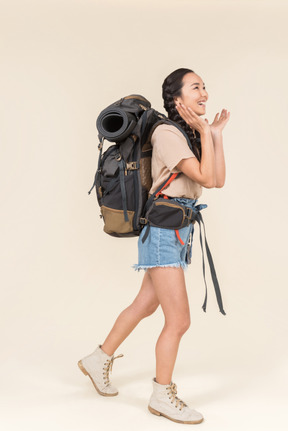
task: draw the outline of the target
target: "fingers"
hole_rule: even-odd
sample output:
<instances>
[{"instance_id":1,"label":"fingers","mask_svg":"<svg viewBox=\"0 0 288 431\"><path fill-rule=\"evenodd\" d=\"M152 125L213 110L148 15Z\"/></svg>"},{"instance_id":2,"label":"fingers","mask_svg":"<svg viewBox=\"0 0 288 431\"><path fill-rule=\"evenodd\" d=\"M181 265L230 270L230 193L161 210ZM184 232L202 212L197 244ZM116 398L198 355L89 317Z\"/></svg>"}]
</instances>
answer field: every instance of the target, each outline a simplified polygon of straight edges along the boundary
<instances>
[{"instance_id":1,"label":"fingers","mask_svg":"<svg viewBox=\"0 0 288 431\"><path fill-rule=\"evenodd\" d=\"M175 105L177 109L181 112L185 112L188 116L190 113L193 117L193 114L195 117L195 114L193 110L189 107L188 108L184 105L176 103Z\"/></svg>"},{"instance_id":2,"label":"fingers","mask_svg":"<svg viewBox=\"0 0 288 431\"><path fill-rule=\"evenodd\" d=\"M192 123L195 118L195 114L196 115L193 110L189 107L188 108L184 105L178 104L176 103L175 105L177 110L182 117L187 123L191 125L191 121Z\"/></svg>"},{"instance_id":3,"label":"fingers","mask_svg":"<svg viewBox=\"0 0 288 431\"><path fill-rule=\"evenodd\" d=\"M230 114L231 113L226 110L227 109L222 109L221 114L217 113L215 116L214 121L218 121L222 120L221 121L225 119L229 118ZM219 119L218 117L219 115Z\"/></svg>"},{"instance_id":4,"label":"fingers","mask_svg":"<svg viewBox=\"0 0 288 431\"><path fill-rule=\"evenodd\" d=\"M189 117L186 106L184 110L183 106L185 105L182 106L182 105L175 104L177 105L175 105L177 110L183 119L188 123L189 121Z\"/></svg>"}]
</instances>

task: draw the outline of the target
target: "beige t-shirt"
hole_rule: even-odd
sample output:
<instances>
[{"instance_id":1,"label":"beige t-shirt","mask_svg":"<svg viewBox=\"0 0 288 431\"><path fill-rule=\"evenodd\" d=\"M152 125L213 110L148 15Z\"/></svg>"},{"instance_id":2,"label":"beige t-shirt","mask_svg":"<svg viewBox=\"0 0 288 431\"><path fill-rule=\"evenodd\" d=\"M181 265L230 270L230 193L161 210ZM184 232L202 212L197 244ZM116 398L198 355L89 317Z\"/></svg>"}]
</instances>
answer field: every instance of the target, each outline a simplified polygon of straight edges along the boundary
<instances>
[{"instance_id":1,"label":"beige t-shirt","mask_svg":"<svg viewBox=\"0 0 288 431\"><path fill-rule=\"evenodd\" d=\"M151 137L151 144L153 148L151 166L153 183L149 192L150 194L154 193L159 186L167 179L171 173L182 172L175 167L182 159L186 159L192 157L196 157L189 147L185 137L179 129L175 125L159 124L154 131ZM184 197L192 199L198 199L202 193L202 186L188 177L183 172L177 177L163 190L164 194L171 197Z\"/></svg>"}]
</instances>

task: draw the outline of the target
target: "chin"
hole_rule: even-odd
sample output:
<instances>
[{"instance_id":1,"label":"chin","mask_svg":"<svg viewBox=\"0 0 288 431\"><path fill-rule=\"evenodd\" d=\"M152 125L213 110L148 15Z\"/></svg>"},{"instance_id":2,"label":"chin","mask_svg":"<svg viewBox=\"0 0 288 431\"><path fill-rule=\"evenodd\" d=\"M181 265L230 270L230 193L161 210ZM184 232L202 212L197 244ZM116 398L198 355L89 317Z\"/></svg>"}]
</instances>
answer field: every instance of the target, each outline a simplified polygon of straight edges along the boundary
<instances>
[{"instance_id":1,"label":"chin","mask_svg":"<svg viewBox=\"0 0 288 431\"><path fill-rule=\"evenodd\" d=\"M199 109L197 104L197 110L195 107L194 112L199 116L204 115L206 114L206 110L205 108L203 112L202 108Z\"/></svg>"}]
</instances>

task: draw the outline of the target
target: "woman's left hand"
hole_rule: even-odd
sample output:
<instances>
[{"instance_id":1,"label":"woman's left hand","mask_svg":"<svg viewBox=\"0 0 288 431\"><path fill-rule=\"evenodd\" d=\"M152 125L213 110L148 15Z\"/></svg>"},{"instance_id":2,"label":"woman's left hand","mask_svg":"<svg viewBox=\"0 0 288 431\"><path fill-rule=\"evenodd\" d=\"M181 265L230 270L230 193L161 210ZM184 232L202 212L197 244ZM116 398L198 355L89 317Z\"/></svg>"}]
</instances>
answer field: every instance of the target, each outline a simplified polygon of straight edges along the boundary
<instances>
[{"instance_id":1,"label":"woman's left hand","mask_svg":"<svg viewBox=\"0 0 288 431\"><path fill-rule=\"evenodd\" d=\"M226 109L222 109L221 115L218 118L219 113L216 114L214 119L213 123L209 124L210 128L212 134L216 134L220 132L220 134L227 123L230 117L230 111L229 113Z\"/></svg>"}]
</instances>

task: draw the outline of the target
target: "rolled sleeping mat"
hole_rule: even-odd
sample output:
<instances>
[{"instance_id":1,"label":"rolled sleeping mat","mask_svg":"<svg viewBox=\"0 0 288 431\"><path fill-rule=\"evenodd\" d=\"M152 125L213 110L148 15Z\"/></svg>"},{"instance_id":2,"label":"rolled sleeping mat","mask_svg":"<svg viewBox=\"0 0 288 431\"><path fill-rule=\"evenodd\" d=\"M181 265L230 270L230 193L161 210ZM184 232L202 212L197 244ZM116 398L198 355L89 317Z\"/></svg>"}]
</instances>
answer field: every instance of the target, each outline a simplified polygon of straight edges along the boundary
<instances>
[{"instance_id":1,"label":"rolled sleeping mat","mask_svg":"<svg viewBox=\"0 0 288 431\"><path fill-rule=\"evenodd\" d=\"M127 137L132 131L135 127L137 123L136 117L132 114L134 113L127 112L122 108L112 106L104 109L99 115L96 121L96 126L100 134L106 139L113 142L121 141Z\"/></svg>"}]
</instances>

